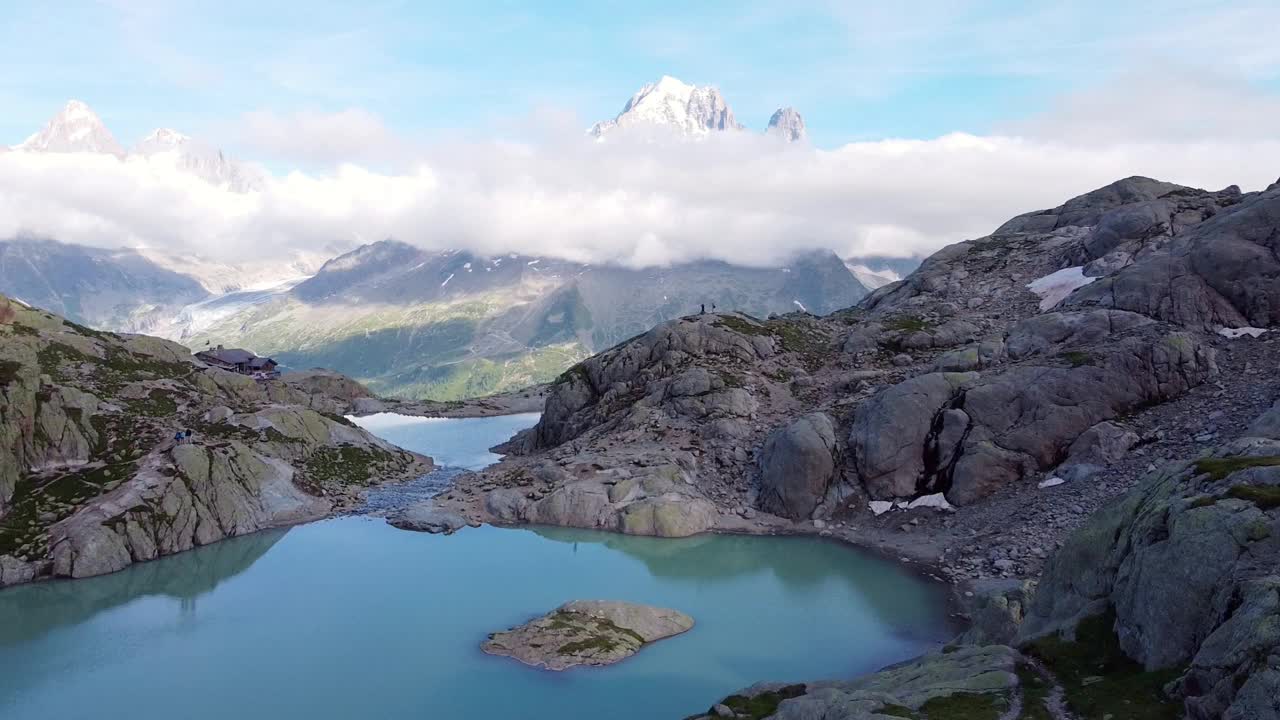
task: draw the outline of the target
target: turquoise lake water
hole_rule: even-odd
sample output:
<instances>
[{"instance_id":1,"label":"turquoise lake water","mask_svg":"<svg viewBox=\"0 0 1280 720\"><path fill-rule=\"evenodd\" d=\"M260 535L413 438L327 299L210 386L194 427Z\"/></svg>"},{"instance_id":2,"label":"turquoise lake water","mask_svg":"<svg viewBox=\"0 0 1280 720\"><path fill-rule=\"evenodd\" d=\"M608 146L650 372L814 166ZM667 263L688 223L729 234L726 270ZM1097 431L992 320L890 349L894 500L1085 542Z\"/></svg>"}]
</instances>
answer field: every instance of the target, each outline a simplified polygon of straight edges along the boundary
<instances>
[{"instance_id":1,"label":"turquoise lake water","mask_svg":"<svg viewBox=\"0 0 1280 720\"><path fill-rule=\"evenodd\" d=\"M237 538L98 578L39 584L0 592L0 718L373 718L474 719L607 718L622 720L685 717L735 689L759 681L852 677L919 653L949 639L944 590L895 564L814 538L711 536L666 540L553 528L475 528L446 537L399 531L372 517L347 517ZM551 673L479 652L486 633L510 627L575 598L619 599L676 608L696 618L693 631L652 645L616 666ZM404 423L375 430L406 447L475 466L488 448L537 417Z\"/></svg>"}]
</instances>

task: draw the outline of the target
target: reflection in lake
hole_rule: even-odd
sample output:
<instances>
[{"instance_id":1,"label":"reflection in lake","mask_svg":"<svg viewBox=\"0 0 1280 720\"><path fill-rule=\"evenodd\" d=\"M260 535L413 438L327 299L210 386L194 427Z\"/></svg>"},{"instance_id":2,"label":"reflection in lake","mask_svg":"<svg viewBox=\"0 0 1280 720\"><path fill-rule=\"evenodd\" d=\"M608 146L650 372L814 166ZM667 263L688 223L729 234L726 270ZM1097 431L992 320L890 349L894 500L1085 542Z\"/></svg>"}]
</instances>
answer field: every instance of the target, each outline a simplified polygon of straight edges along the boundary
<instances>
[{"instance_id":1,"label":"reflection in lake","mask_svg":"<svg viewBox=\"0 0 1280 720\"><path fill-rule=\"evenodd\" d=\"M379 521L349 517L228 541L92 579L17 588L0 592L0 668L0 718L100 717L171 718L177 706L184 718L364 717L523 718L608 717L622 720L685 716L724 693L761 679L790 680L853 676L931 648L948 638L944 592L893 565L813 538L710 536L675 541L556 529L467 529L448 537L399 531ZM615 667L547 673L478 652L486 633L509 627L574 598L623 599L681 609L698 621L692 632L654 645Z\"/></svg>"},{"instance_id":2,"label":"reflection in lake","mask_svg":"<svg viewBox=\"0 0 1280 720\"><path fill-rule=\"evenodd\" d=\"M213 719L398 717L487 719L602 718L625 720L678 717L703 709L723 694L762 679L785 681L850 677L922 652L950 638L944 590L895 564L815 538L715 536L668 540L554 528L469 528L449 537L400 531L369 517L347 517L225 541L97 578L0 590L0 719L97 717ZM487 633L517 625L570 599L619 599L676 608L696 618L694 630L646 648L617 666L549 673L478 651ZM535 417L389 424L386 436L457 467L490 461L486 450Z\"/></svg>"}]
</instances>

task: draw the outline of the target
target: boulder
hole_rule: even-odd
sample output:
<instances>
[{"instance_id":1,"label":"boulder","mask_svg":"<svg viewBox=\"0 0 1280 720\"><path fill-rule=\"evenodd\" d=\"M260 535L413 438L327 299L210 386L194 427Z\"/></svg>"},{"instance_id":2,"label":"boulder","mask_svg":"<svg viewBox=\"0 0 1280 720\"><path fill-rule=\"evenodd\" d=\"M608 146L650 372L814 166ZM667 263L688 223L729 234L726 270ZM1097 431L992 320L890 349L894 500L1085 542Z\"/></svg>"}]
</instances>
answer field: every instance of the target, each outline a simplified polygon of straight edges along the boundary
<instances>
[{"instance_id":1,"label":"boulder","mask_svg":"<svg viewBox=\"0 0 1280 720\"><path fill-rule=\"evenodd\" d=\"M1070 636L1083 618L1114 612L1114 629L1124 652L1150 670L1187 667L1177 684L1190 719L1274 717L1274 696L1265 691L1275 686L1273 658L1280 654L1280 635L1275 620L1280 609L1280 575L1275 572L1280 555L1280 440L1246 437L1226 445L1205 458L1164 467L1123 500L1096 513L1049 560L1018 637L1024 643L1054 632Z\"/></svg>"},{"instance_id":2,"label":"boulder","mask_svg":"<svg viewBox=\"0 0 1280 720\"><path fill-rule=\"evenodd\" d=\"M1021 360L1039 355L1049 355L1061 350L1085 346L1131 329L1152 323L1151 319L1132 312L1109 310L1094 310L1071 312L1052 312L1031 317L1016 324L1010 331L1006 341L1006 352L1012 360Z\"/></svg>"},{"instance_id":3,"label":"boulder","mask_svg":"<svg viewBox=\"0 0 1280 720\"><path fill-rule=\"evenodd\" d=\"M954 505L970 504L1004 484L1053 467L1076 439L1097 424L1152 403L1166 401L1205 381L1217 371L1212 348L1187 334L1175 333L1165 336L1130 336L1091 353L1066 356L1067 366L1018 366L984 379L965 390L961 403L971 422L949 480L941 479L937 484L950 487L946 495Z\"/></svg>"},{"instance_id":4,"label":"boulder","mask_svg":"<svg viewBox=\"0 0 1280 720\"><path fill-rule=\"evenodd\" d=\"M1280 322L1280 190L1271 190L1244 199L1229 212L1222 212L1175 237L1166 247L1153 252L1110 277L1103 278L1076 292L1066 303L1078 307L1096 306L1131 311L1191 327L1209 330L1219 327L1269 327Z\"/></svg>"},{"instance_id":5,"label":"boulder","mask_svg":"<svg viewBox=\"0 0 1280 720\"><path fill-rule=\"evenodd\" d=\"M759 321L741 314L708 314L668 321L637 337L579 363L559 377L548 390L543 414L527 441L526 452L557 446L611 419L614 414L632 407L640 397L646 403L656 401L647 397L655 388L648 387L650 380L670 374L693 359L710 358L755 363L776 355L775 339ZM666 386L679 412L701 417L711 415L745 416L754 409L754 400L738 387L709 392L724 385L723 380L704 370L693 368L682 371L679 378Z\"/></svg>"},{"instance_id":6,"label":"boulder","mask_svg":"<svg viewBox=\"0 0 1280 720\"><path fill-rule=\"evenodd\" d=\"M836 440L834 426L830 418L823 413L810 413L773 432L766 440L760 454L760 481L759 506L767 512L794 519L807 519L821 502L834 478L836 465Z\"/></svg>"},{"instance_id":7,"label":"boulder","mask_svg":"<svg viewBox=\"0 0 1280 720\"><path fill-rule=\"evenodd\" d=\"M1122 459L1140 440L1137 434L1114 422L1105 421L1092 426L1078 437L1068 449L1067 458L1061 466L1065 468L1085 464L1105 467Z\"/></svg>"},{"instance_id":8,"label":"boulder","mask_svg":"<svg viewBox=\"0 0 1280 720\"><path fill-rule=\"evenodd\" d=\"M1267 438L1280 441L1280 401L1277 401L1249 425L1244 434L1251 437Z\"/></svg>"},{"instance_id":9,"label":"boulder","mask_svg":"<svg viewBox=\"0 0 1280 720\"><path fill-rule=\"evenodd\" d=\"M415 503L386 519L388 523L399 529L436 534L451 534L462 528L473 524L457 513L438 508L431 501Z\"/></svg>"},{"instance_id":10,"label":"boulder","mask_svg":"<svg viewBox=\"0 0 1280 720\"><path fill-rule=\"evenodd\" d=\"M587 480L567 484L557 488L547 496L529 505L524 520L531 523L594 529L614 529L617 525L616 512L609 498L608 488L599 481Z\"/></svg>"},{"instance_id":11,"label":"boulder","mask_svg":"<svg viewBox=\"0 0 1280 720\"><path fill-rule=\"evenodd\" d=\"M1036 587L1035 581L1023 579L1009 578L976 581L968 585L962 599L962 605L971 622L969 629L957 641L969 645L1009 645L1015 642Z\"/></svg>"},{"instance_id":12,"label":"boulder","mask_svg":"<svg viewBox=\"0 0 1280 720\"><path fill-rule=\"evenodd\" d=\"M945 652L929 654L850 681L830 681L799 684L761 683L737 692L717 703L739 713L736 717L767 717L773 720L813 720L821 718L848 720L880 720L904 716L905 710L917 715L926 703L960 695L989 695L995 705L1007 705L1019 687L1017 668L1021 658L1018 652L1006 646L991 646L950 648ZM697 720L716 717L715 705L702 715L692 716Z\"/></svg>"},{"instance_id":13,"label":"boulder","mask_svg":"<svg viewBox=\"0 0 1280 720\"><path fill-rule=\"evenodd\" d=\"M857 473L871 497L877 500L914 497L926 471L923 447L939 410L959 396L965 385L978 379L975 373L931 373L912 378L881 391L857 408L848 441Z\"/></svg>"},{"instance_id":14,"label":"boulder","mask_svg":"<svg viewBox=\"0 0 1280 720\"><path fill-rule=\"evenodd\" d=\"M708 500L701 498L689 498L677 496L673 498L650 498L627 505L620 511L618 527L625 534L672 538L686 537L707 531L714 526L718 513L716 507Z\"/></svg>"}]
</instances>

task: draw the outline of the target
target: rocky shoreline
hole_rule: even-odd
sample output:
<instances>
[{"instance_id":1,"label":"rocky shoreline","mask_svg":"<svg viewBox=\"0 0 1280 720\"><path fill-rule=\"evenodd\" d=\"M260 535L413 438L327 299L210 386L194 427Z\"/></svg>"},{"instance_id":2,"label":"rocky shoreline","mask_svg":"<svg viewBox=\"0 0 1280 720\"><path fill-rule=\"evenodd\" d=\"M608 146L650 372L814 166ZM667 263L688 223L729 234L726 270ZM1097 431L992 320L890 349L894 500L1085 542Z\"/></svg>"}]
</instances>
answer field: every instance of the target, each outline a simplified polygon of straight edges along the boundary
<instances>
[{"instance_id":1,"label":"rocky shoreline","mask_svg":"<svg viewBox=\"0 0 1280 720\"><path fill-rule=\"evenodd\" d=\"M481 472L465 475L437 499L440 507L476 522L560 525L670 538L714 532L819 534L907 560L954 584L974 625L955 646L854 682L759 686L724 699L706 717L796 718L971 717L1124 717L1138 703L1142 717L1280 717L1280 647L1266 627L1273 621L1280 451L1272 403L1280 396L1276 327L1280 325L1280 183L1248 195L1233 187L1213 192L1131 177L1046 210L1015 217L990 236L942 249L905 280L882 288L855 307L820 319L800 313L765 320L728 312L674 320L572 367L550 387L540 423L503 447L512 454ZM1226 575L1219 587L1197 576Z\"/></svg>"},{"instance_id":2,"label":"rocky shoreline","mask_svg":"<svg viewBox=\"0 0 1280 720\"><path fill-rule=\"evenodd\" d=\"M262 382L204 365L178 344L144 336L98 332L0 297L0 587L53 578L81 578L113 572L129 565L241 535L322 518L357 507L365 489L377 483L415 478L434 469L430 458L397 448L353 425L334 410L341 404L307 379Z\"/></svg>"}]
</instances>

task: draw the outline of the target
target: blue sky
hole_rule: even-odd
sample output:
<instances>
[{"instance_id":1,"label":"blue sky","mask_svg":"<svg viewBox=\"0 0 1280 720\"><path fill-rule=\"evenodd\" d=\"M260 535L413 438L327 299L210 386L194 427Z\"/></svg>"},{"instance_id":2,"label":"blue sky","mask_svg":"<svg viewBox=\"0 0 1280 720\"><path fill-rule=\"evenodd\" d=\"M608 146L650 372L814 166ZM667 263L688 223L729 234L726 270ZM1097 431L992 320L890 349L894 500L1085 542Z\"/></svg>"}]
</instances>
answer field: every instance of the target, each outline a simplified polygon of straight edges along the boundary
<instances>
[{"instance_id":1,"label":"blue sky","mask_svg":"<svg viewBox=\"0 0 1280 720\"><path fill-rule=\"evenodd\" d=\"M425 136L461 131L483 135L514 134L539 112L563 113L583 126L614 115L637 87L663 74L720 86L742 123L761 129L773 109L790 103L804 113L816 145L830 147L854 140L934 137L954 130L986 134L1046 113L1066 98L1104 86L1122 73L1212 69L1212 73L1263 95L1277 93L1280 51L1274 37L1280 13L1274 0L1130 2L923 1L892 8L881 2L804 3L726 2L362 2L112 2L8 3L0 30L0 104L0 142L17 142L40 126L68 97L88 101L126 145L160 124L230 143L237 123L248 113L336 112L355 108L375 116L397 133Z\"/></svg>"},{"instance_id":2,"label":"blue sky","mask_svg":"<svg viewBox=\"0 0 1280 720\"><path fill-rule=\"evenodd\" d=\"M16 143L38 129L71 97L90 103L126 147L161 125L187 132L269 172L259 191L241 195L157 161L88 154L0 152L0 237L25 233L108 247L143 245L244 259L392 237L429 248L465 248L484 256L513 252L646 267L702 257L759 265L781 264L796 250L832 249L844 256L918 256L960 239L980 237L1017 213L1048 207L1126 176L1144 175L1203 188L1264 189L1280 175L1280 3L1275 0L1003 0L647 2L325 2L321 0L134 0L7 2L0 9L0 143ZM813 144L782 145L757 133L724 133L696 142L588 142L584 129L616 114L636 90L664 74L720 87L741 123L760 131L776 107L794 105L805 117Z\"/></svg>"}]
</instances>

